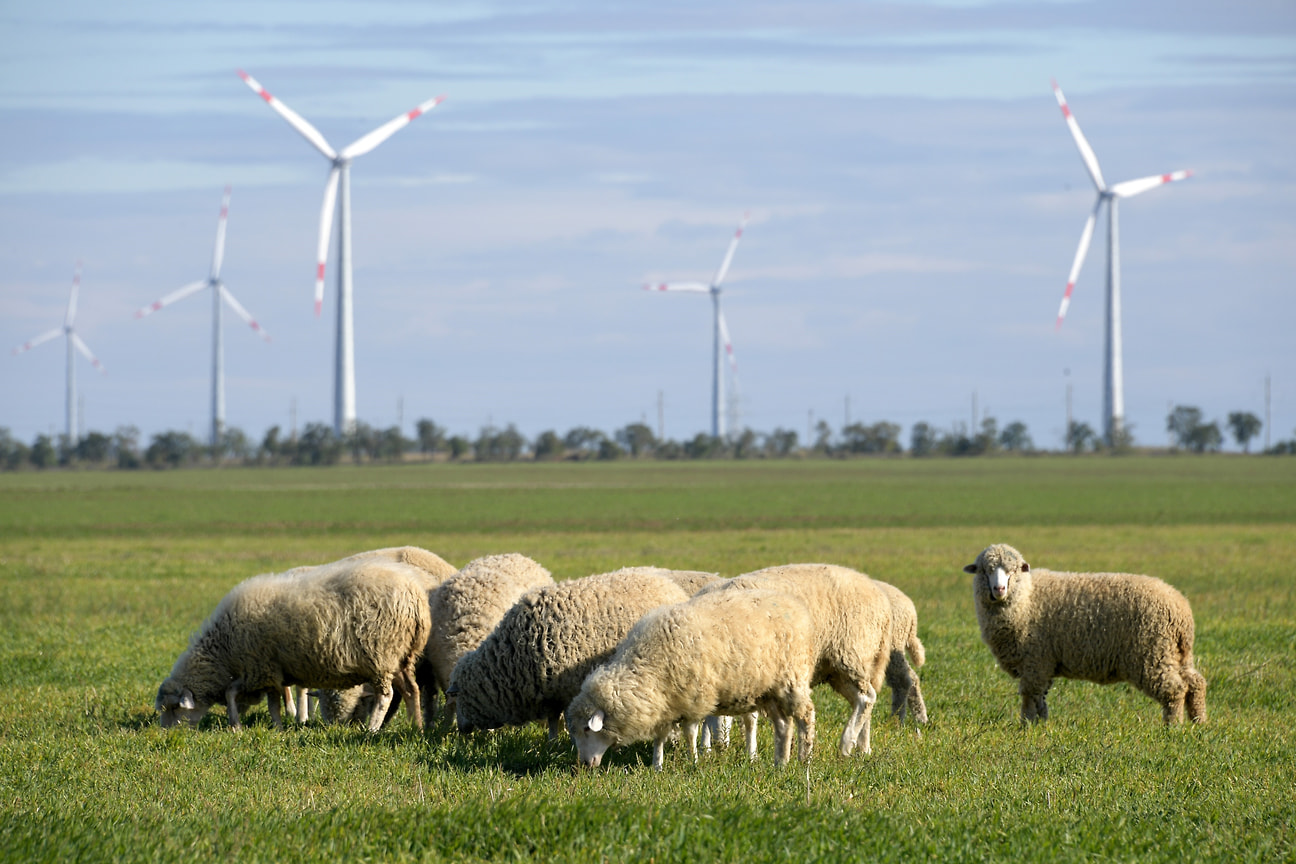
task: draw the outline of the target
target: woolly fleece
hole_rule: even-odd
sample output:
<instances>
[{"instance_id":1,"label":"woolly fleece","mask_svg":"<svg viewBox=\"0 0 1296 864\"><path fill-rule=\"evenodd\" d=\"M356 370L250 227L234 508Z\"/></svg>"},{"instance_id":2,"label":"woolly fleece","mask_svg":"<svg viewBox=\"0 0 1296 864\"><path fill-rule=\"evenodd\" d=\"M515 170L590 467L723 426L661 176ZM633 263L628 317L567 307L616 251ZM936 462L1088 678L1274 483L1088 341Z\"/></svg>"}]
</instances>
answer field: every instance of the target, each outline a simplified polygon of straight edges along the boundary
<instances>
[{"instance_id":1,"label":"woolly fleece","mask_svg":"<svg viewBox=\"0 0 1296 864\"><path fill-rule=\"evenodd\" d=\"M987 547L965 571L973 575L972 586L982 637L1001 667L1020 682L1022 723L1047 719L1046 695L1055 675L1103 684L1125 681L1161 704L1166 724L1182 722L1186 700L1189 718L1196 722L1206 721L1205 679L1193 666L1194 619L1187 598L1165 582L1150 576L1119 573L1071 573L1032 569L1016 549L1003 543ZM991 585L1000 570L1007 588L1001 600L995 598Z\"/></svg>"},{"instance_id":2,"label":"woolly fleece","mask_svg":"<svg viewBox=\"0 0 1296 864\"><path fill-rule=\"evenodd\" d=\"M642 740L655 740L654 767L660 769L662 746L677 722L684 722L692 743L699 722L710 713L733 715L762 709L773 719L776 741L775 765L783 765L790 756L790 722L797 723L800 759L810 757L814 736L814 706L811 696L811 680L817 660L810 614L803 601L783 592L754 589L712 592L695 597L687 602L650 611L634 626L608 662L592 670L566 711L567 725L583 765L597 768L606 749Z\"/></svg>"},{"instance_id":3,"label":"woolly fleece","mask_svg":"<svg viewBox=\"0 0 1296 864\"><path fill-rule=\"evenodd\" d=\"M523 596L507 613L481 646L461 659L452 674L451 691L457 691L457 721L461 732L523 724L538 719L548 720L551 738L559 734L559 716L578 692L589 670L610 657L620 642L645 613L661 605L683 602L689 595L669 577L631 570L588 576L536 589Z\"/></svg>"}]
</instances>

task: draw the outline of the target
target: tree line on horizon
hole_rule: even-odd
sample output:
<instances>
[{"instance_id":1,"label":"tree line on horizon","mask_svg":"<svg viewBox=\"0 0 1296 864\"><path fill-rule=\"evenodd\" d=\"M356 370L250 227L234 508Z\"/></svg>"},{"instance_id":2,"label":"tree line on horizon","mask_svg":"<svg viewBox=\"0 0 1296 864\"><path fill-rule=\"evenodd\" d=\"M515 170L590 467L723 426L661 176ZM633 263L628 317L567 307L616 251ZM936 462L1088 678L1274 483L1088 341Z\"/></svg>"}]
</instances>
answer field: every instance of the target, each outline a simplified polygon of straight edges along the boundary
<instances>
[{"instance_id":1,"label":"tree line on horizon","mask_svg":"<svg viewBox=\"0 0 1296 864\"><path fill-rule=\"evenodd\" d=\"M721 439L701 432L686 441L660 438L643 422L629 424L611 434L585 426L573 427L563 435L548 429L529 441L514 425L482 427L475 438L450 433L430 419L417 420L414 439L406 437L397 425L382 430L359 421L351 431L340 436L324 423L308 423L300 434L285 434L279 425L269 428L258 444L236 427L224 429L216 446L201 443L187 432L170 430L154 434L146 447L136 426L121 426L111 435L92 430L73 443L65 436L38 435L29 446L14 438L7 427L0 427L0 469L9 471L66 467L175 468L203 465L269 466L398 463L414 458L424 461L483 462L643 459L681 460L730 459L847 458L860 456L959 457L1039 453L1024 422L1014 421L1000 429L997 419L987 416L974 433L962 422L945 431L920 421L911 426L907 449L901 441L901 425L885 421L847 424L837 432L823 419L813 429L813 440L801 441L796 431L779 427L767 434L747 428ZM1219 421L1204 422L1200 408L1180 405L1167 414L1167 431L1174 437L1175 449L1196 453L1218 452L1224 441ZM1067 431L1065 453L1123 453L1136 447L1128 426L1114 442L1105 441L1087 423L1072 421ZM1253 413L1230 412L1227 424L1236 443L1246 452L1263 424ZM1278 442L1267 454L1296 454L1296 440Z\"/></svg>"}]
</instances>

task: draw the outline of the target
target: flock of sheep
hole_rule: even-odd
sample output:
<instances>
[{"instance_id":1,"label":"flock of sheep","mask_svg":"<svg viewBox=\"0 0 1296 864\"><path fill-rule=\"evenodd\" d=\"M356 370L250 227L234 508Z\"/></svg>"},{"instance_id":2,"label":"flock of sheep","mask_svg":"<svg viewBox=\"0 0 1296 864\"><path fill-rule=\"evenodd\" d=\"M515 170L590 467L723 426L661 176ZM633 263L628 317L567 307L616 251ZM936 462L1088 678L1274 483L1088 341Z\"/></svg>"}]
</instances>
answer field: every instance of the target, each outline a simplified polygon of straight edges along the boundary
<instances>
[{"instance_id":1,"label":"flock of sheep","mask_svg":"<svg viewBox=\"0 0 1296 864\"><path fill-rule=\"evenodd\" d=\"M749 756L756 758L756 717L763 712L774 727L776 766L789 761L794 726L801 760L810 758L816 734L812 687L825 681L847 701L851 712L839 741L839 753L870 752L871 711L884 681L892 691L892 713L924 724L928 716L915 669L926 662L913 602L897 588L845 567L826 564L786 564L726 579L714 573L639 566L557 583L543 566L520 553L482 557L457 570L437 555L413 546L367 552L326 564L253 577L232 588L191 640L156 694L161 726L196 725L214 704L225 704L231 728L240 729L240 712L266 698L274 727L282 729L282 711L304 722L310 694L317 697L319 718L334 723L362 722L375 732L404 705L417 729L436 721L440 693L446 695L441 717L455 720L461 734L544 720L553 739L565 723L582 765L597 767L608 748L653 740L655 768L662 768L665 742L682 733L694 760L699 746L727 743L733 717L741 717ZM1046 695L1054 677L1129 683L1162 705L1164 722L1205 721L1205 679L1193 666L1194 621L1185 597L1162 580L1125 573L1078 574L1033 570L1013 547L993 544L969 565L981 635L1001 667L1019 681L1023 723L1047 719Z\"/></svg>"}]
</instances>

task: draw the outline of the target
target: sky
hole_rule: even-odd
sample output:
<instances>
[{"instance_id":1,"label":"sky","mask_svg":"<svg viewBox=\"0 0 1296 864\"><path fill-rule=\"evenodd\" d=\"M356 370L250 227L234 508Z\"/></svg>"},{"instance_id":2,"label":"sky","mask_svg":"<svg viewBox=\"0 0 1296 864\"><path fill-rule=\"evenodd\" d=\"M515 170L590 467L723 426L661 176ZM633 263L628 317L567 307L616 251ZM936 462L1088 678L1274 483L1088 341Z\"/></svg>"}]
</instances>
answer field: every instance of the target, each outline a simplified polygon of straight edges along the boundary
<instances>
[{"instance_id":1,"label":"sky","mask_svg":"<svg viewBox=\"0 0 1296 864\"><path fill-rule=\"evenodd\" d=\"M336 286L326 285L323 316L313 315L314 256L328 163L237 78L243 68L339 148L430 97L447 99L351 167L358 419L380 428L428 418L458 435L513 423L524 434L645 422L678 441L710 429L711 319L705 295L645 293L647 281L710 279L743 212L752 214L721 295L737 365L735 421L760 432L883 421L952 430L987 416L1026 423L1037 447L1060 447L1068 414L1101 430L1105 248L1101 224L1060 331L1056 311L1095 192L1049 87L1057 78L1110 183L1186 168L1194 175L1120 204L1126 419L1138 444L1164 445L1169 406L1196 405L1208 421L1246 410L1264 419L1269 378L1272 441L1296 437L1296 8L1290 1L834 2L282 2L155 2L6 4L0 8L0 386L0 424L21 440L64 432L65 352L61 338L15 356L7 350L62 323L76 262L84 267L75 328L107 371L76 361L83 430L182 430L205 440L210 425L211 301L206 291L137 321L134 310L209 272L222 187L233 185L222 281L273 337L267 344L227 313L224 330L227 420L258 442L269 427L331 423Z\"/></svg>"}]
</instances>

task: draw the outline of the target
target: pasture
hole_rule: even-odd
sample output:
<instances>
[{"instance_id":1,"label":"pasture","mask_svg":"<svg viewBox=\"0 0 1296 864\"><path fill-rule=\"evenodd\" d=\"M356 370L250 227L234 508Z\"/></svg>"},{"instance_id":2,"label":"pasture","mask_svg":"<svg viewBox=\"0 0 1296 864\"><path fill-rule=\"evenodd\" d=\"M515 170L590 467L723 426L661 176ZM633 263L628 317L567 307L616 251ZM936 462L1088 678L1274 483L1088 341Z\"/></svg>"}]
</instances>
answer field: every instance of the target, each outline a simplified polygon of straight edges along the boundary
<instances>
[{"instance_id":1,"label":"pasture","mask_svg":"<svg viewBox=\"0 0 1296 864\"><path fill-rule=\"evenodd\" d=\"M645 861L1098 859L1296 861L1296 460L1260 457L1044 458L1035 459L470 465L0 474L0 858L17 861L227 858L240 861L439 860ZM843 760L832 746L846 719L845 702L824 687L816 691L820 743L811 762L773 770L769 724L762 724L760 761L724 750L693 764L668 747L664 773L650 771L650 744L613 751L599 773L577 771L569 742L549 743L540 725L465 738L445 726L420 736L402 715L381 733L311 726L275 733L262 706L248 713L244 732L232 735L218 707L197 731L158 729L152 706L157 687L197 626L231 585L250 575L402 543L427 547L459 566L480 555L518 550L546 564L560 580L638 563L736 573L794 560L849 565L900 586L916 601L928 661L921 673L931 721L919 734L887 717L888 690L874 715L874 753ZM1207 725L1164 728L1156 703L1128 688L1059 680L1050 695L1050 721L1022 730L1014 681L996 667L979 636L965 564L990 542L1012 542L1036 567L1147 572L1176 585L1194 605L1197 665L1209 681Z\"/></svg>"}]
</instances>

